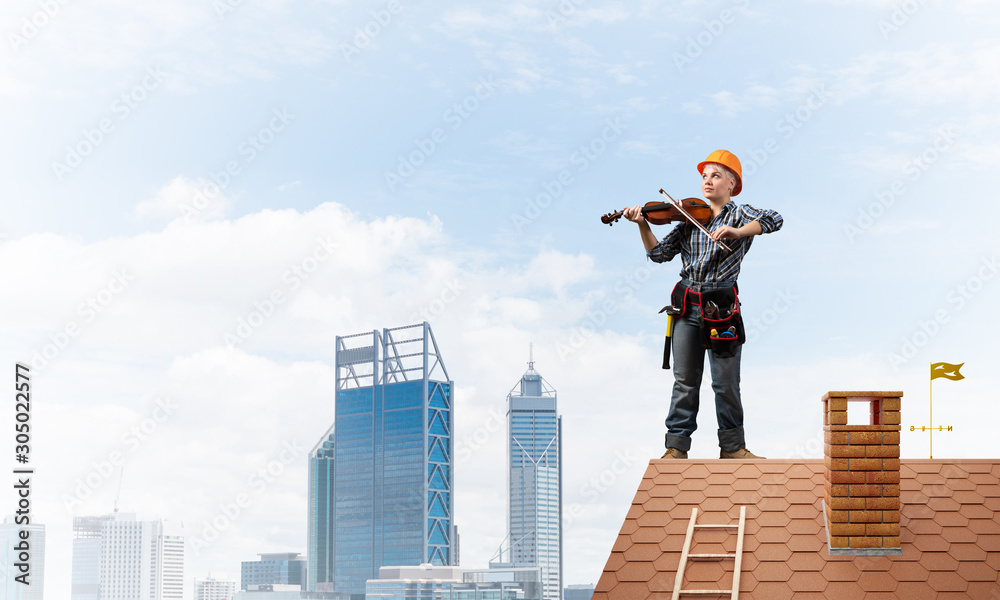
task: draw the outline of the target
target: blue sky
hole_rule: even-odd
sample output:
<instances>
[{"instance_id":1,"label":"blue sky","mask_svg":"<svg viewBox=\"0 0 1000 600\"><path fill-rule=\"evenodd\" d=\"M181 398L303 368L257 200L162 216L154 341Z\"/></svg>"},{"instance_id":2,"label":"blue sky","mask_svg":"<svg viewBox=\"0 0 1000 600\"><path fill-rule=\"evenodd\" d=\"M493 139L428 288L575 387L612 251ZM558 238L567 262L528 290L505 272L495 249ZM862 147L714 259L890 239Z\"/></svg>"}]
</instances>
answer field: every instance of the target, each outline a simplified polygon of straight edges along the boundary
<instances>
[{"instance_id":1,"label":"blue sky","mask_svg":"<svg viewBox=\"0 0 1000 600\"><path fill-rule=\"evenodd\" d=\"M990 309L998 305L996 166L1000 11L990 2L816 0L796 3L543 0L503 4L249 0L61 3L17 0L0 9L2 103L0 266L5 276L2 355L8 363L36 360L33 461L39 471L33 510L49 528L47 585L53 596L67 595L72 516L108 512L117 496L117 479L93 476L116 450L126 458L120 505L141 515L182 520L194 538L240 490L254 493L254 503L205 548L189 551L188 577L237 570L258 552L305 551L305 453L258 493L249 478L290 446L312 447L333 420L333 336L429 320L457 389L456 434L465 459L456 466L457 512L465 566L483 567L503 538L505 447L492 424L534 347L536 367L559 393L565 436L566 583L596 583L648 457L659 456L671 377L659 369L663 307L680 265L647 263L634 224L601 225L603 213L656 199L662 187L678 198L699 195L696 164L717 148L730 149L744 161L744 192L735 200L780 211L785 228L755 241L739 279L752 339L743 352L743 390L750 448L770 457L819 458L819 396L832 389L904 390L904 426L928 420L928 362L965 362L966 381L935 381L935 422L956 427L934 437L935 457L988 457L996 408ZM715 426L709 394L692 455L715 456ZM903 433L903 456L926 456L927 434ZM263 317L246 340L231 338L256 311ZM86 495L77 488L88 476L101 481Z\"/></svg>"}]
</instances>

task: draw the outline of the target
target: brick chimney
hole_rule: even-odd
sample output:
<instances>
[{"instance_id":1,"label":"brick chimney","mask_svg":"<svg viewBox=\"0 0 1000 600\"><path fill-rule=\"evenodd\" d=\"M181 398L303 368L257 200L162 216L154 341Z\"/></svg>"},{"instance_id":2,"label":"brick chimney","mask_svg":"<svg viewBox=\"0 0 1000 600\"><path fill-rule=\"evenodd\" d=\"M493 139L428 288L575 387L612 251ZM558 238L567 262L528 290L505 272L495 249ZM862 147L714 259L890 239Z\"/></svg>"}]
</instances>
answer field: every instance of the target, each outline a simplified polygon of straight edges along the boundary
<instances>
[{"instance_id":1,"label":"brick chimney","mask_svg":"<svg viewBox=\"0 0 1000 600\"><path fill-rule=\"evenodd\" d=\"M902 392L846 391L830 391L822 396L823 408L825 452L825 489L824 508L830 554L876 555L900 554L900 411ZM847 402L868 402L870 407L870 423L863 425L848 425Z\"/></svg>"}]
</instances>

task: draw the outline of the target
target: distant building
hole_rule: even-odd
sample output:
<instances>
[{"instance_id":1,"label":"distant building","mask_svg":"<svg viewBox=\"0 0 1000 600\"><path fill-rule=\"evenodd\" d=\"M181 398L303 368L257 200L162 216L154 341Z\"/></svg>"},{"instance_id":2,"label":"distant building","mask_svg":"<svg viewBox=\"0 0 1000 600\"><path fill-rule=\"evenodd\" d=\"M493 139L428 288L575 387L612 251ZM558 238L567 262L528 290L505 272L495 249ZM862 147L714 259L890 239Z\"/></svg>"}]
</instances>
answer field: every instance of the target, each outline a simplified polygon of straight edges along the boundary
<instances>
[{"instance_id":1,"label":"distant building","mask_svg":"<svg viewBox=\"0 0 1000 600\"><path fill-rule=\"evenodd\" d=\"M417 566L381 567L379 578L366 581L365 600L538 600L537 592L541 589L538 569L496 569L464 571L461 567L424 564Z\"/></svg>"},{"instance_id":2,"label":"distant building","mask_svg":"<svg viewBox=\"0 0 1000 600\"><path fill-rule=\"evenodd\" d=\"M364 595L367 580L376 578L381 566L429 564L440 566L456 564L458 552L453 517L453 387L428 323L336 337L336 379L335 413L336 433L328 429L310 455L308 546L310 563L309 590L325 589L324 582L331 582L337 592Z\"/></svg>"},{"instance_id":3,"label":"distant building","mask_svg":"<svg viewBox=\"0 0 1000 600\"><path fill-rule=\"evenodd\" d=\"M332 587L333 575L333 538L334 534L333 521L334 500L333 491L334 480L335 438L334 425L331 426L309 454L308 467L308 515L307 519L308 539L307 555L308 559L308 590L319 590L324 588L318 584L325 583Z\"/></svg>"},{"instance_id":4,"label":"distant building","mask_svg":"<svg viewBox=\"0 0 1000 600\"><path fill-rule=\"evenodd\" d=\"M251 585L249 590L242 590L236 593L233 600L352 600L351 595L332 592L310 591L302 591L298 585L268 584Z\"/></svg>"},{"instance_id":5,"label":"distant building","mask_svg":"<svg viewBox=\"0 0 1000 600\"><path fill-rule=\"evenodd\" d=\"M501 562L515 568L536 567L541 571L542 600L560 600L562 590L562 527L561 418L557 412L557 394L534 368L533 359L529 359L528 369L508 396L508 483L508 549L506 562L501 555Z\"/></svg>"},{"instance_id":6,"label":"distant building","mask_svg":"<svg viewBox=\"0 0 1000 600\"><path fill-rule=\"evenodd\" d=\"M17 525L12 515L0 526L0 598L7 600L43 600L45 565L44 557L45 551L45 526L40 524ZM19 566L21 549L16 548L22 543L27 544L29 556L23 568ZM25 576L26 585L15 578ZM22 537L22 532L26 532L27 538Z\"/></svg>"},{"instance_id":7,"label":"distant building","mask_svg":"<svg viewBox=\"0 0 1000 600\"><path fill-rule=\"evenodd\" d=\"M233 600L239 586L237 580L222 578L217 578L210 575L206 579L196 578L194 582L194 600Z\"/></svg>"},{"instance_id":8,"label":"distant building","mask_svg":"<svg viewBox=\"0 0 1000 600\"><path fill-rule=\"evenodd\" d=\"M133 600L138 597L147 600L182 600L184 575L184 532L182 526L166 520L137 521L134 514L117 513L98 517L79 517L74 519L72 600Z\"/></svg>"},{"instance_id":9,"label":"distant building","mask_svg":"<svg viewBox=\"0 0 1000 600\"><path fill-rule=\"evenodd\" d=\"M366 581L365 600L440 600L444 591L451 589L451 584L462 583L462 568L452 566L436 566L428 564L416 566L402 566L380 567L379 578Z\"/></svg>"},{"instance_id":10,"label":"distant building","mask_svg":"<svg viewBox=\"0 0 1000 600\"><path fill-rule=\"evenodd\" d=\"M71 591L71 600L100 600L100 581L101 575L100 566L103 526L106 521L113 521L116 517L115 513L109 515L77 517L73 518L73 536Z\"/></svg>"},{"instance_id":11,"label":"distant building","mask_svg":"<svg viewBox=\"0 0 1000 600\"><path fill-rule=\"evenodd\" d=\"M288 552L284 553L267 553L259 554L260 559L256 561L246 561L241 563L241 590L248 590L252 586L276 584L285 586L293 585L305 590L308 581L307 572L307 559L296 552Z\"/></svg>"},{"instance_id":12,"label":"distant building","mask_svg":"<svg viewBox=\"0 0 1000 600\"><path fill-rule=\"evenodd\" d=\"M455 595L445 600L479 600L516 598L518 600L541 600L543 591L542 570L538 567L514 567L507 564L491 563L489 569L480 569L466 570L463 574L463 586L456 588ZM474 590L479 596L472 596L468 595L469 590Z\"/></svg>"},{"instance_id":13,"label":"distant building","mask_svg":"<svg viewBox=\"0 0 1000 600\"><path fill-rule=\"evenodd\" d=\"M596 585L590 584L578 585L569 585L564 590L564 600L591 600Z\"/></svg>"}]
</instances>

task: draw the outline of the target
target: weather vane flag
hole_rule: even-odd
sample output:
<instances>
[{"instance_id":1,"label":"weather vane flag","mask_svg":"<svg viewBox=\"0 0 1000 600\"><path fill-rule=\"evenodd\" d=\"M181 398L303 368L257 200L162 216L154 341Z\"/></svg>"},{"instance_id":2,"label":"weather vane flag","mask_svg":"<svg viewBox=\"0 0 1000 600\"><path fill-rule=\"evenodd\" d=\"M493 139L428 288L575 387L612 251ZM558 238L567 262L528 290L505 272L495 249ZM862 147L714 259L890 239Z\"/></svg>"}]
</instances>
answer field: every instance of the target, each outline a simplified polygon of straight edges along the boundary
<instances>
[{"instance_id":1,"label":"weather vane flag","mask_svg":"<svg viewBox=\"0 0 1000 600\"><path fill-rule=\"evenodd\" d=\"M943 362L938 363L932 363L930 366L930 378L931 380L942 377L953 380L960 380L965 378L959 371L959 370L964 364L955 365Z\"/></svg>"},{"instance_id":2,"label":"weather vane flag","mask_svg":"<svg viewBox=\"0 0 1000 600\"><path fill-rule=\"evenodd\" d=\"M965 364L963 363L956 365L944 362L930 363L930 384L929 401L930 409L928 426L919 426L919 431L929 431L930 435L930 450L929 454L931 459L933 458L933 421L932 384L934 379L940 378L944 378L956 381L966 378L960 372L960 368ZM952 431L953 427L949 425L947 427L939 425L938 431ZM910 431L916 431L918 426L911 426Z\"/></svg>"}]
</instances>

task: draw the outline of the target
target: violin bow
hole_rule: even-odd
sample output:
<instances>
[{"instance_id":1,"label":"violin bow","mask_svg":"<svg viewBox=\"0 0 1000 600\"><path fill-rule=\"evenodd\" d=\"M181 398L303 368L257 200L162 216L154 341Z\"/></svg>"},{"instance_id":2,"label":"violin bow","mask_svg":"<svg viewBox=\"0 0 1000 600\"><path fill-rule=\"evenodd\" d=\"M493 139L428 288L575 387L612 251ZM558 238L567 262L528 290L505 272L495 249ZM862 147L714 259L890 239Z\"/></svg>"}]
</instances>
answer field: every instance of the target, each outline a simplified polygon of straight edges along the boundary
<instances>
[{"instance_id":1,"label":"violin bow","mask_svg":"<svg viewBox=\"0 0 1000 600\"><path fill-rule=\"evenodd\" d=\"M668 198L672 205L688 219L688 221L697 227L711 239L711 234L704 226L690 215L683 207L681 203L677 201L662 189L658 191L667 198ZM717 244L727 251L732 252L732 250L720 240L712 240Z\"/></svg>"}]
</instances>

